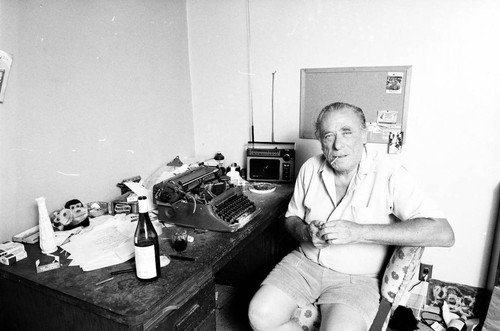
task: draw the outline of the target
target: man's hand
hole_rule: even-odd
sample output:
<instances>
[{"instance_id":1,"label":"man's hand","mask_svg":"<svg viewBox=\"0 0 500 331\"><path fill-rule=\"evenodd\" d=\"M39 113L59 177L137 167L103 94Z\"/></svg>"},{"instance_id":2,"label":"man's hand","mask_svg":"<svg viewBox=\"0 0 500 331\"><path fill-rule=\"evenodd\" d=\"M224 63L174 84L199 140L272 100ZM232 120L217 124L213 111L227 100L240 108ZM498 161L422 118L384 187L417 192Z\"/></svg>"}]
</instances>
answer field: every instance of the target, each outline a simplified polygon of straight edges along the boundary
<instances>
[{"instance_id":1,"label":"man's hand","mask_svg":"<svg viewBox=\"0 0 500 331\"><path fill-rule=\"evenodd\" d=\"M308 229L313 245L317 248L320 249L327 247L329 243L323 238L323 233L322 235L321 230L323 227L324 223L323 223L319 221L313 221L309 224Z\"/></svg>"},{"instance_id":2,"label":"man's hand","mask_svg":"<svg viewBox=\"0 0 500 331\"><path fill-rule=\"evenodd\" d=\"M319 232L317 232L317 236L321 237L321 241L330 244L346 244L360 242L362 233L362 225L357 223L345 220L336 220L321 224L319 228ZM316 244L315 246L319 248Z\"/></svg>"}]
</instances>

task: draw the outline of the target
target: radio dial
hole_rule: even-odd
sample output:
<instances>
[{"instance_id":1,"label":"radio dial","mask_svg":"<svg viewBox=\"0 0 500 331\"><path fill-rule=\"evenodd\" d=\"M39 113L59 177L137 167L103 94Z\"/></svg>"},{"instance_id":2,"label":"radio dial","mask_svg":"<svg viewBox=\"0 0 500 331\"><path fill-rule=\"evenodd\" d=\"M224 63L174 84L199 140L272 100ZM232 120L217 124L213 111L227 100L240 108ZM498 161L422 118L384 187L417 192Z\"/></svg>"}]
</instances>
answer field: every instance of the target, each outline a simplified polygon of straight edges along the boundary
<instances>
[{"instance_id":1,"label":"radio dial","mask_svg":"<svg viewBox=\"0 0 500 331\"><path fill-rule=\"evenodd\" d=\"M283 156L283 160L287 162L289 162L291 160L291 156L288 154L284 154Z\"/></svg>"}]
</instances>

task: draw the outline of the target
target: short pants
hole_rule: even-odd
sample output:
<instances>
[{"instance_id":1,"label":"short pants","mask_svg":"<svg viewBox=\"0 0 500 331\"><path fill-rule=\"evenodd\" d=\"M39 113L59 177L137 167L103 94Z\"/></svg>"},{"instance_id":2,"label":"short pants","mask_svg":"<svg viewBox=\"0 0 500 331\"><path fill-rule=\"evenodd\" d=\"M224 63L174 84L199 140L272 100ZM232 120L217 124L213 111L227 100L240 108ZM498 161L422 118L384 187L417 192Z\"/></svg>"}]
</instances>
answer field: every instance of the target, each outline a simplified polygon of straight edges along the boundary
<instances>
[{"instance_id":1,"label":"short pants","mask_svg":"<svg viewBox=\"0 0 500 331\"><path fill-rule=\"evenodd\" d=\"M378 310L380 297L380 282L378 278L374 276L343 274L322 266L310 260L301 252L294 250L282 259L269 274L262 284L271 285L278 288L290 296L300 308L311 303L324 304L343 304L348 306L359 313L365 319L368 329L371 325Z\"/></svg>"}]
</instances>

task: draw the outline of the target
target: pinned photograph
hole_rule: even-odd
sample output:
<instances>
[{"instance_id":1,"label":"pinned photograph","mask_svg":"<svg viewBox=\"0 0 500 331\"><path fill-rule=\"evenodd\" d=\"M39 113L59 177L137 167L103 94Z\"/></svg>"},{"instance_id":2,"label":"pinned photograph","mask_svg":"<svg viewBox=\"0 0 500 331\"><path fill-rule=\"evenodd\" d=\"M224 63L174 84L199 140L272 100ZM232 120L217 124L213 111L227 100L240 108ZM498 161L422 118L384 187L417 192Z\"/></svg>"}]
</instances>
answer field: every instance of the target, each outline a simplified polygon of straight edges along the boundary
<instances>
[{"instance_id":1,"label":"pinned photograph","mask_svg":"<svg viewBox=\"0 0 500 331\"><path fill-rule=\"evenodd\" d=\"M401 132L391 132L389 133L388 146L388 153L391 154L397 154L401 153L401 151L403 143L403 133Z\"/></svg>"},{"instance_id":2,"label":"pinned photograph","mask_svg":"<svg viewBox=\"0 0 500 331\"><path fill-rule=\"evenodd\" d=\"M387 76L386 83L386 93L401 94L402 92L403 72L389 72Z\"/></svg>"}]
</instances>

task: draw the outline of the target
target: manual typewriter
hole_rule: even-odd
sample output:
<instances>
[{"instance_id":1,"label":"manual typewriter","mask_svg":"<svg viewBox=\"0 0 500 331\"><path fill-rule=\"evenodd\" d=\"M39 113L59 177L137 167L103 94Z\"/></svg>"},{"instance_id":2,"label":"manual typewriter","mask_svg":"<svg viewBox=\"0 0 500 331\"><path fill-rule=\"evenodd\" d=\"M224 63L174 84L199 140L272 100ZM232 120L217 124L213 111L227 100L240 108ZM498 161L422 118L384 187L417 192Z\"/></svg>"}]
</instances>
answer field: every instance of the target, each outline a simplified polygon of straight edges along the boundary
<instances>
[{"instance_id":1,"label":"manual typewriter","mask_svg":"<svg viewBox=\"0 0 500 331\"><path fill-rule=\"evenodd\" d=\"M229 177L221 175L218 167L206 166L201 166L175 176L153 186L153 196L158 208L158 216L161 221L178 225L190 227L225 232L233 232L241 228L257 215L261 210L245 195L240 187L235 187L229 184Z\"/></svg>"}]
</instances>

